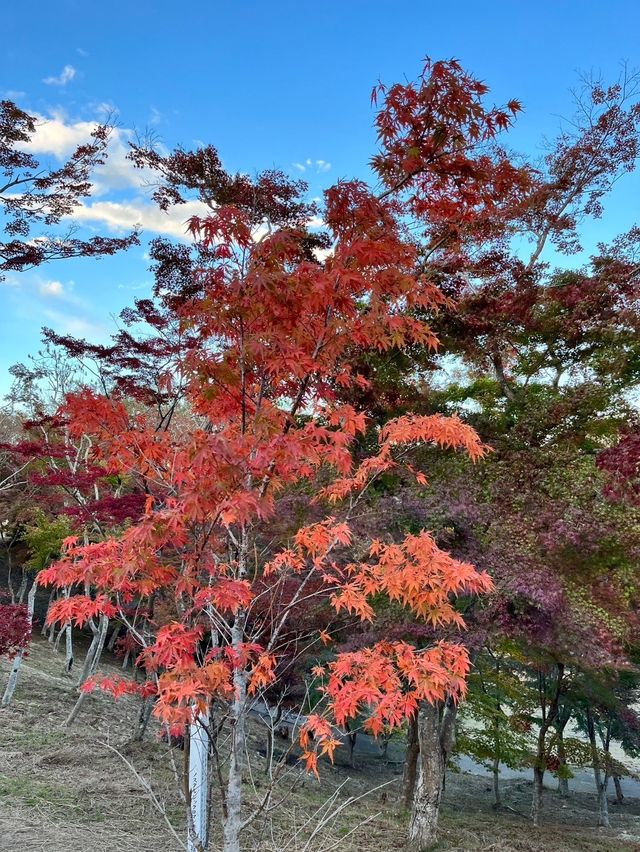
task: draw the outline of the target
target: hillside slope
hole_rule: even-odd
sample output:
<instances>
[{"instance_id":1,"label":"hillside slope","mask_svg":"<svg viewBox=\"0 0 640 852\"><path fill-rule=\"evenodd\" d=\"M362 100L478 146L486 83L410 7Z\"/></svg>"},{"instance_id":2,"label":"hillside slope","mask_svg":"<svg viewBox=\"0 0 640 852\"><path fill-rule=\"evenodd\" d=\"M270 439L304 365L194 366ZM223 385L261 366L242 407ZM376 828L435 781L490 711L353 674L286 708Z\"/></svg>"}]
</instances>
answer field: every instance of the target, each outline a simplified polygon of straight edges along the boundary
<instances>
[{"instance_id":1,"label":"hillside slope","mask_svg":"<svg viewBox=\"0 0 640 852\"><path fill-rule=\"evenodd\" d=\"M181 849L138 778L106 744L115 747L149 782L180 837L184 834L182 812L168 747L151 731L143 743L132 742L139 707L135 699L125 698L117 703L103 693L90 696L80 718L70 730L61 726L76 697L73 680L63 673L63 657L37 635L25 664L12 707L0 710L0 851L5 852L159 852L172 852ZM546 826L535 836L527 818L531 784L521 780L505 781L503 797L510 810L497 815L491 808L491 790L486 778L452 773L448 778L439 850L566 850L570 852L613 852L640 849L640 800L630 800L620 809L612 808L612 829L605 831L594 827L595 796L578 792L566 803L549 791L546 800ZM358 753L355 770L345 765L344 753L335 766L323 765L320 784L296 767L292 768L292 790L268 832L247 835L247 849L278 851L301 823L335 792L338 804L385 782L389 785L350 805L321 833L309 851L382 852L403 847L404 819L399 802L401 765L383 762L377 754ZM256 724L251 741L256 789L260 791L262 734ZM6 660L0 661L0 685L3 689L9 667ZM104 670L113 669L119 661L106 659ZM175 749L175 761L179 766L183 754ZM84 650L81 639L77 644L80 657ZM288 845L292 852L304 846Z\"/></svg>"}]
</instances>

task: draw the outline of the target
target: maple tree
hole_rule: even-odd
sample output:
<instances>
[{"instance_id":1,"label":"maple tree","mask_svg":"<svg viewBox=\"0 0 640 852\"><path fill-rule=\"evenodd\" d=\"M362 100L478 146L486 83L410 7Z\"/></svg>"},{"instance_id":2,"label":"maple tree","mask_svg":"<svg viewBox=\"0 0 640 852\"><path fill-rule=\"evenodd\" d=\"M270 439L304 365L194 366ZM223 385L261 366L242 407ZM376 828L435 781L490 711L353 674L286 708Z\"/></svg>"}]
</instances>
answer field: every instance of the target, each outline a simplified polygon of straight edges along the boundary
<instances>
[{"instance_id":1,"label":"maple tree","mask_svg":"<svg viewBox=\"0 0 640 852\"><path fill-rule=\"evenodd\" d=\"M484 107L485 86L452 62L427 63L419 82L375 90L383 102L377 121L381 148L373 164L385 188L377 195L360 181L343 181L326 190L321 233L309 229L314 207L304 201L305 186L271 170L252 179L225 173L213 148L164 156L135 147L134 160L160 174L159 205L180 204L194 191L211 206L211 216L189 223L197 244L193 258L159 245L175 274L169 307L189 341L181 361L181 381L190 416L184 429L159 428L148 407L129 408L117 390L106 396L88 388L68 395L63 411L71 439L91 436L90 461L111 477L134 478L146 484L143 514L117 533L66 541L62 559L39 575L40 583L88 589L52 604L49 620L82 624L98 615L121 620L141 644L140 660L151 677L140 687L129 681L101 681L110 692L153 691L157 715L168 724L191 722L209 712L232 722L232 741L223 796L224 849L240 849L246 723L249 706L276 678L279 659L297 643L319 639L288 628L297 609L320 597L335 611L366 622L374 617L371 599L385 596L432 626L464 624L451 599L461 592L484 593L492 587L488 576L446 554L424 529L394 542L376 538L355 549L350 524L355 509L379 477L399 469L423 483L425 474L405 462L407 454L422 443L464 451L475 461L486 451L474 431L455 416L405 414L387 421L364 456L353 452L367 425L365 411L341 400L339 391L368 386L351 362L354 354L437 344L429 325L416 312L434 313L446 300L427 272L427 256L406 226L407 216L421 222L428 254L471 245L530 184L530 172L515 167L490 141L520 108L514 101L505 109ZM344 723L358 714L372 733L394 725L438 701L455 701L463 694L469 665L466 649L453 637L419 648L406 641L385 641L338 655L314 675L322 681L323 710L308 716L301 733L304 759L311 770L337 747L330 720ZM318 483L319 520L296 529L289 542L262 544L284 494L301 482ZM410 841L416 849L431 841L437 821L417 795ZM126 606L154 599L163 605L136 626L130 622ZM174 375L168 366L157 375L158 387L174 389Z\"/></svg>"}]
</instances>

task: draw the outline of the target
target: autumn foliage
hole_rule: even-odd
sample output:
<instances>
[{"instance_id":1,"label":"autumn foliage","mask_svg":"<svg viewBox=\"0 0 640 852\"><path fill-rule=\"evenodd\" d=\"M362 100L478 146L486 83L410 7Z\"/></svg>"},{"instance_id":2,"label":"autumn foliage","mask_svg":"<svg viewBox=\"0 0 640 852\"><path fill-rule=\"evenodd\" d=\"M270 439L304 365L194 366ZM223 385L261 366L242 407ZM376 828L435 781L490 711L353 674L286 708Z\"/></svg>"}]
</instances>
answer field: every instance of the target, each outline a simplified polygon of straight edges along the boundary
<instances>
[{"instance_id":1,"label":"autumn foliage","mask_svg":"<svg viewBox=\"0 0 640 852\"><path fill-rule=\"evenodd\" d=\"M146 495L143 514L110 534L66 540L62 559L40 574L39 583L84 591L56 601L48 619L81 625L100 614L121 620L139 642L147 680L141 689L156 694L155 713L168 723L192 719L216 698L228 702L237 721L243 718L250 697L274 684L280 661L296 642L328 640L329 632L307 636L288 625L311 598L324 602L328 619L375 620L374 599L385 597L432 626L465 626L455 604L456 594L483 594L492 588L488 576L442 551L427 531L395 540L355 541L349 523L368 490L380 476L394 470L425 484L426 476L410 460L421 444L465 452L475 461L487 451L473 430L456 417L403 414L379 428L368 422L367 412L344 402L344 390L369 386L352 362L356 353L438 345L427 319L447 302L421 264L418 245L405 228L407 216L417 217L439 243L459 247L462 229L468 242L474 239L473 227L528 184L529 176L488 152L487 144L519 108L515 101L504 110L483 107L484 88L453 63L428 64L419 83L377 91L385 100L378 120L381 148L373 163L386 189L377 195L361 181L341 181L325 192L322 232L309 229L314 208L303 200L304 186L272 171L253 180L224 173L213 149L167 157L136 148L136 162L157 169L165 188L158 197L164 206L183 203L183 188L200 191L204 157L211 161L210 216L190 221L197 259L167 305L189 341L179 353L186 411L179 428L156 422L149 407L127 405L117 392L105 397L87 389L70 395L62 412L72 441L89 435L91 465L120 480L137 483ZM324 696L322 714L310 716L303 733L307 763L314 770L318 751L330 753L334 745L329 723L364 715L372 732L401 724L420 703L462 696L469 664L465 647L454 640L419 648L400 642L381 642L357 652L340 653L316 676ZM307 483L321 520L299 527L290 542L270 542L268 532L284 494ZM158 381L169 395L175 390L176 375L167 369ZM372 427L376 445L368 454L355 451ZM135 603L149 614L134 624L126 612ZM101 685L117 694L136 687L109 680Z\"/></svg>"},{"instance_id":2,"label":"autumn foliage","mask_svg":"<svg viewBox=\"0 0 640 852\"><path fill-rule=\"evenodd\" d=\"M10 659L27 648L31 637L31 624L26 605L14 603L0 603L0 656L6 656Z\"/></svg>"}]
</instances>

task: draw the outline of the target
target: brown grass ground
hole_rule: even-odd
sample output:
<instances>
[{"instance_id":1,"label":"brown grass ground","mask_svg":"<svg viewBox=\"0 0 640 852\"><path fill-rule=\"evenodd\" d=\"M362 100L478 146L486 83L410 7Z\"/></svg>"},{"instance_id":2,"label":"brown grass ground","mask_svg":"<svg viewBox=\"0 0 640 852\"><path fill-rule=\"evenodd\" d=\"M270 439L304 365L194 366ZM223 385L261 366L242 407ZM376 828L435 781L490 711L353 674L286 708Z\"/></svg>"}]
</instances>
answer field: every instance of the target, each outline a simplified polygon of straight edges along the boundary
<instances>
[{"instance_id":1,"label":"brown grass ground","mask_svg":"<svg viewBox=\"0 0 640 852\"><path fill-rule=\"evenodd\" d=\"M24 666L12 706L0 711L0 851L7 852L171 852L180 848L143 787L118 756L100 743L114 744L150 783L180 837L185 829L168 747L151 732L143 743L131 742L139 708L136 700L126 697L116 704L108 695L91 695L73 728L61 727L77 695L72 679L63 674L63 658L37 636ZM549 791L545 801L545 827L536 833L527 818L532 786L526 781L503 782L503 799L511 810L497 814L491 808L491 791L486 779L478 776L450 774L437 851L480 850L499 852L546 850L556 852L616 852L620 850L640 850L640 801L630 800L621 808L612 808L612 829L605 830L594 827L595 796L574 793L566 802ZM292 767L283 801L270 826L247 834L247 848L271 852L301 852L305 843L285 843L337 789L336 805L388 781L389 785L347 807L317 836L307 852L384 852L402 848L406 818L400 803L400 767L363 754L355 772L338 760L336 766L323 766L320 783ZM257 795L265 789L259 749L265 744L258 726L252 730L251 750L255 757L253 776ZM6 660L0 661L0 689L4 688L9 667ZM117 664L106 660L105 670Z\"/></svg>"}]
</instances>

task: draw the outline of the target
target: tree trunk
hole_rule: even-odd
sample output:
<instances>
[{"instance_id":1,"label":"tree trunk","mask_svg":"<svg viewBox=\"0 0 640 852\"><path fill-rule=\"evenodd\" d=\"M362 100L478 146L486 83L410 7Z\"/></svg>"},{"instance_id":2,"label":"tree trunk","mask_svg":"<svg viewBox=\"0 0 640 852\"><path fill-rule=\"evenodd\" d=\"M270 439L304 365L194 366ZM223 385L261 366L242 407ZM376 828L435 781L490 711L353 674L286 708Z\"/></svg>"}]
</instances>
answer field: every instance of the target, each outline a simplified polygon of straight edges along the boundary
<instances>
[{"instance_id":1,"label":"tree trunk","mask_svg":"<svg viewBox=\"0 0 640 852\"><path fill-rule=\"evenodd\" d=\"M534 765L534 786L532 802L532 819L534 827L538 828L541 823L541 819L543 799L543 789L544 769Z\"/></svg>"},{"instance_id":2,"label":"tree trunk","mask_svg":"<svg viewBox=\"0 0 640 852\"><path fill-rule=\"evenodd\" d=\"M242 783L244 771L244 759L246 744L246 720L247 674L242 670L236 667L233 678L235 693L231 708L232 740L226 793L227 813L223 828L223 852L240 852L240 833L242 825ZM236 616L232 631L232 647L238 647L244 640L245 613L239 612Z\"/></svg>"},{"instance_id":3,"label":"tree trunk","mask_svg":"<svg viewBox=\"0 0 640 852\"><path fill-rule=\"evenodd\" d=\"M389 745L391 738L391 732L386 730L381 739L380 752L381 759L386 762L388 758L388 751Z\"/></svg>"},{"instance_id":4,"label":"tree trunk","mask_svg":"<svg viewBox=\"0 0 640 852\"><path fill-rule=\"evenodd\" d=\"M532 819L534 827L538 828L541 823L543 796L543 783L547 757L547 734L552 725L554 725L558 715L560 698L562 694L563 685L564 663L556 663L557 674L555 688L551 702L547 706L546 683L546 676L540 671L538 687L542 719L538 734L536 756L534 766L534 787L532 801Z\"/></svg>"},{"instance_id":5,"label":"tree trunk","mask_svg":"<svg viewBox=\"0 0 640 852\"><path fill-rule=\"evenodd\" d=\"M404 793L404 805L407 811L411 809L413 801L417 775L417 767L419 755L418 720L417 712L409 721L405 759L403 783Z\"/></svg>"},{"instance_id":6,"label":"tree trunk","mask_svg":"<svg viewBox=\"0 0 640 852\"><path fill-rule=\"evenodd\" d=\"M89 665L87 668L87 661L91 652L91 646L89 650L81 678L80 684L83 684L90 676L94 674L97 668L104 645L109 622L107 617L101 614L98 628L93 640L97 640L94 653ZM64 723L66 727L70 726L78 716L87 696L87 692L81 691L75 704L72 710ZM85 669L87 671L85 676Z\"/></svg>"},{"instance_id":7,"label":"tree trunk","mask_svg":"<svg viewBox=\"0 0 640 852\"><path fill-rule=\"evenodd\" d=\"M606 793L608 782L608 775L606 771L602 774L600 758L598 751L596 739L595 726L590 707L587 707L586 715L587 719L587 727L591 752L593 769L598 801L598 826L605 827L609 827L608 803Z\"/></svg>"},{"instance_id":8,"label":"tree trunk","mask_svg":"<svg viewBox=\"0 0 640 852\"><path fill-rule=\"evenodd\" d=\"M499 780L499 768L500 762L498 757L494 757L492 769L493 779L494 807L498 810L501 806L501 800Z\"/></svg>"},{"instance_id":9,"label":"tree trunk","mask_svg":"<svg viewBox=\"0 0 640 852\"><path fill-rule=\"evenodd\" d=\"M444 789L446 765L454 740L455 721L457 710L455 703L448 699L444 706L423 702L418 713L418 733L419 751L418 771L409 826L408 849L412 852L421 852L428 849L436 842L440 804Z\"/></svg>"},{"instance_id":10,"label":"tree trunk","mask_svg":"<svg viewBox=\"0 0 640 852\"><path fill-rule=\"evenodd\" d=\"M28 577L27 573L23 567L20 586L18 591L17 600L19 604L23 603L27 587L28 581Z\"/></svg>"},{"instance_id":11,"label":"tree trunk","mask_svg":"<svg viewBox=\"0 0 640 852\"><path fill-rule=\"evenodd\" d=\"M76 685L79 687L83 685L88 678L95 672L103 649L108 627L108 619L101 613L97 629L93 624L93 638L88 650L79 678Z\"/></svg>"},{"instance_id":12,"label":"tree trunk","mask_svg":"<svg viewBox=\"0 0 640 852\"><path fill-rule=\"evenodd\" d=\"M15 595L13 587L12 570L13 564L11 552L10 545L6 548L7 564L7 585L9 590L10 596L10 601L12 605L15 605L16 601ZM24 567L23 570L23 578L24 576Z\"/></svg>"},{"instance_id":13,"label":"tree trunk","mask_svg":"<svg viewBox=\"0 0 640 852\"><path fill-rule=\"evenodd\" d=\"M115 644L119 636L122 629L122 624L118 624L112 632L109 641L107 645L107 650L110 652L114 652Z\"/></svg>"},{"instance_id":14,"label":"tree trunk","mask_svg":"<svg viewBox=\"0 0 640 852\"><path fill-rule=\"evenodd\" d=\"M74 660L73 655L73 647L72 628L70 623L66 625L65 634L65 671L70 675Z\"/></svg>"},{"instance_id":15,"label":"tree trunk","mask_svg":"<svg viewBox=\"0 0 640 852\"><path fill-rule=\"evenodd\" d=\"M54 598L55 593L55 589L52 589L49 596L49 600L48 600L46 613L48 614L50 608ZM46 636L48 628L47 629L46 615L42 626L41 635ZM52 633L54 628L52 624L48 632Z\"/></svg>"},{"instance_id":16,"label":"tree trunk","mask_svg":"<svg viewBox=\"0 0 640 852\"><path fill-rule=\"evenodd\" d=\"M354 752L357 739L357 732L352 731L348 721L345 724L345 729L347 744L347 748L349 760L349 765L351 768L355 768L355 763Z\"/></svg>"},{"instance_id":17,"label":"tree trunk","mask_svg":"<svg viewBox=\"0 0 640 852\"><path fill-rule=\"evenodd\" d=\"M614 774L613 779L615 788L616 798L617 804L622 805L624 800L624 797L621 786L621 780L619 774Z\"/></svg>"},{"instance_id":18,"label":"tree trunk","mask_svg":"<svg viewBox=\"0 0 640 852\"><path fill-rule=\"evenodd\" d=\"M274 751L274 733L278 726L283 714L283 708L281 702L277 706L275 718L271 713L270 707L269 709L269 722L267 726L267 740L266 759L265 774L272 778Z\"/></svg>"},{"instance_id":19,"label":"tree trunk","mask_svg":"<svg viewBox=\"0 0 640 852\"><path fill-rule=\"evenodd\" d=\"M564 743L564 733L566 723L557 725L557 749L559 761L558 792L562 798L569 798L569 783L565 773L568 769L566 759L566 753Z\"/></svg>"},{"instance_id":20,"label":"tree trunk","mask_svg":"<svg viewBox=\"0 0 640 852\"><path fill-rule=\"evenodd\" d=\"M2 706L8 706L12 699L17 684L19 673L26 648L20 650L14 659L9 677L2 700ZM36 591L37 587L35 577L27 598L27 614L29 625L32 626Z\"/></svg>"},{"instance_id":21,"label":"tree trunk","mask_svg":"<svg viewBox=\"0 0 640 852\"><path fill-rule=\"evenodd\" d=\"M155 696L147 696L142 703L138 719L138 727L135 739L138 741L142 741L149 723L155 700Z\"/></svg>"}]
</instances>

